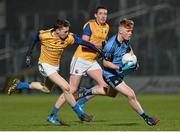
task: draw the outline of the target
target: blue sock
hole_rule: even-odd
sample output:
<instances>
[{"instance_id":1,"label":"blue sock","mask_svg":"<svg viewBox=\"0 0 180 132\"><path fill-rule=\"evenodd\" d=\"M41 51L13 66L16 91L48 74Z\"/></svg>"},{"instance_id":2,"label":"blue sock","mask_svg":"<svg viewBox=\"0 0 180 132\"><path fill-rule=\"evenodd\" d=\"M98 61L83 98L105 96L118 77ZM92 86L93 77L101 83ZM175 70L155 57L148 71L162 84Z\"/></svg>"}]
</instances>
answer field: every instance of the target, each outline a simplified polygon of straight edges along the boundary
<instances>
[{"instance_id":1,"label":"blue sock","mask_svg":"<svg viewBox=\"0 0 180 132\"><path fill-rule=\"evenodd\" d=\"M83 109L81 107L77 102L76 104L73 108L72 106L73 111L77 114L77 116L81 118L84 113Z\"/></svg>"},{"instance_id":2,"label":"blue sock","mask_svg":"<svg viewBox=\"0 0 180 132\"><path fill-rule=\"evenodd\" d=\"M29 89L29 83L27 82L20 82L19 84L18 82L17 89Z\"/></svg>"},{"instance_id":3,"label":"blue sock","mask_svg":"<svg viewBox=\"0 0 180 132\"><path fill-rule=\"evenodd\" d=\"M84 106L84 104L89 100L85 97L81 98L76 102L82 107Z\"/></svg>"},{"instance_id":4,"label":"blue sock","mask_svg":"<svg viewBox=\"0 0 180 132\"><path fill-rule=\"evenodd\" d=\"M55 105L52 110L50 115L56 115L59 110Z\"/></svg>"}]
</instances>

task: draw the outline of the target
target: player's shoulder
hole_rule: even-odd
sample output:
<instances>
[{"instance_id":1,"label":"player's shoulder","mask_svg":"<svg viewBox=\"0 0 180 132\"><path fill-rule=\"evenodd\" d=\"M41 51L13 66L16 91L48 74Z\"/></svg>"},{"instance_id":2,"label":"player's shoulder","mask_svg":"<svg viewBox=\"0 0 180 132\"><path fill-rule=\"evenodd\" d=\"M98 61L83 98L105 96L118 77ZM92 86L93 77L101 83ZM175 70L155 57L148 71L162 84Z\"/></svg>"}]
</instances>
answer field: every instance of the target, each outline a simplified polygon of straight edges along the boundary
<instances>
[{"instance_id":1,"label":"player's shoulder","mask_svg":"<svg viewBox=\"0 0 180 132\"><path fill-rule=\"evenodd\" d=\"M108 23L104 23L104 25L99 25L96 21L95 19L92 19L88 21L84 24L83 28L87 27L88 25L91 29L99 27L99 28L103 28L101 27L108 29L109 31L109 24Z\"/></svg>"},{"instance_id":2,"label":"player's shoulder","mask_svg":"<svg viewBox=\"0 0 180 132\"><path fill-rule=\"evenodd\" d=\"M114 35L108 39L107 43L113 43L116 39L116 35Z\"/></svg>"},{"instance_id":3,"label":"player's shoulder","mask_svg":"<svg viewBox=\"0 0 180 132\"><path fill-rule=\"evenodd\" d=\"M96 20L94 19L92 19L87 22L85 23L89 24L87 23L92 24L98 24ZM104 26L110 27L109 26L109 24L108 23L104 23L103 27Z\"/></svg>"},{"instance_id":4,"label":"player's shoulder","mask_svg":"<svg viewBox=\"0 0 180 132\"><path fill-rule=\"evenodd\" d=\"M75 34L71 32L68 34L68 38L73 38Z\"/></svg>"},{"instance_id":5,"label":"player's shoulder","mask_svg":"<svg viewBox=\"0 0 180 132\"><path fill-rule=\"evenodd\" d=\"M66 41L70 44L73 44L75 39L77 39L74 37L77 35L71 32L68 34L68 36L65 41Z\"/></svg>"},{"instance_id":6,"label":"player's shoulder","mask_svg":"<svg viewBox=\"0 0 180 132\"><path fill-rule=\"evenodd\" d=\"M92 24L90 23L95 23L96 22L95 19L90 19L90 20L85 23L87 23Z\"/></svg>"},{"instance_id":7,"label":"player's shoulder","mask_svg":"<svg viewBox=\"0 0 180 132\"><path fill-rule=\"evenodd\" d=\"M109 30L110 27L108 23L105 23L105 25Z\"/></svg>"},{"instance_id":8,"label":"player's shoulder","mask_svg":"<svg viewBox=\"0 0 180 132\"><path fill-rule=\"evenodd\" d=\"M105 49L111 49L111 48L113 45L116 39L116 35L115 35L110 38L108 40L105 45Z\"/></svg>"},{"instance_id":9,"label":"player's shoulder","mask_svg":"<svg viewBox=\"0 0 180 132\"><path fill-rule=\"evenodd\" d=\"M46 30L40 30L39 32L39 36L40 40L42 40L48 38L52 38L53 37L52 34L52 29L48 29Z\"/></svg>"},{"instance_id":10,"label":"player's shoulder","mask_svg":"<svg viewBox=\"0 0 180 132\"><path fill-rule=\"evenodd\" d=\"M84 27L88 25L91 27L92 26L96 25L97 23L95 19L91 19L85 23L84 26Z\"/></svg>"},{"instance_id":11,"label":"player's shoulder","mask_svg":"<svg viewBox=\"0 0 180 132\"><path fill-rule=\"evenodd\" d=\"M92 19L88 21L84 24L83 28L84 27L85 28L88 24L89 26L95 21Z\"/></svg>"},{"instance_id":12,"label":"player's shoulder","mask_svg":"<svg viewBox=\"0 0 180 132\"><path fill-rule=\"evenodd\" d=\"M49 29L45 30L41 30L39 31L39 35L40 37L51 36L52 32L52 29Z\"/></svg>"},{"instance_id":13,"label":"player's shoulder","mask_svg":"<svg viewBox=\"0 0 180 132\"><path fill-rule=\"evenodd\" d=\"M52 32L52 29L46 29L44 30L45 29L39 31L41 35L42 34L46 34Z\"/></svg>"}]
</instances>

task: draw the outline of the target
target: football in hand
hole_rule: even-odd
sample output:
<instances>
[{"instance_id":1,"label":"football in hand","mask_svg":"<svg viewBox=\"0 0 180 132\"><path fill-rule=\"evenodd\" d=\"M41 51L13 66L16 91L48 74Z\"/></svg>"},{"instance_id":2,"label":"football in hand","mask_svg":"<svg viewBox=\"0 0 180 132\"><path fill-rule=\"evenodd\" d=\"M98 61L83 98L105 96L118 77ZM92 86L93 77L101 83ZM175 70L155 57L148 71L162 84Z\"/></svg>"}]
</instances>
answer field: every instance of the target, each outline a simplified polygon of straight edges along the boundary
<instances>
[{"instance_id":1,"label":"football in hand","mask_svg":"<svg viewBox=\"0 0 180 132\"><path fill-rule=\"evenodd\" d=\"M135 65L137 63L137 59L136 55L135 55L131 53L127 53L123 55L122 58L122 64Z\"/></svg>"}]
</instances>

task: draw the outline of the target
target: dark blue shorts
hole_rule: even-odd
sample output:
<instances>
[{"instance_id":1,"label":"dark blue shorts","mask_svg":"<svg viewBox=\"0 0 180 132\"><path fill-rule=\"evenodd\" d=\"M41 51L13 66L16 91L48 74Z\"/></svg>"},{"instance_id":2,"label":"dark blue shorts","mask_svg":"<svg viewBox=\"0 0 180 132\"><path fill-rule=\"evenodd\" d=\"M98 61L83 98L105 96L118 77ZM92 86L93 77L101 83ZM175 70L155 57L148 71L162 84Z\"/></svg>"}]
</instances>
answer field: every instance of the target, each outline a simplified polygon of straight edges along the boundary
<instances>
[{"instance_id":1,"label":"dark blue shorts","mask_svg":"<svg viewBox=\"0 0 180 132\"><path fill-rule=\"evenodd\" d=\"M122 83L124 76L119 76L118 74L118 76L104 77L103 75L104 80L110 87L114 88L120 84L121 83Z\"/></svg>"}]
</instances>

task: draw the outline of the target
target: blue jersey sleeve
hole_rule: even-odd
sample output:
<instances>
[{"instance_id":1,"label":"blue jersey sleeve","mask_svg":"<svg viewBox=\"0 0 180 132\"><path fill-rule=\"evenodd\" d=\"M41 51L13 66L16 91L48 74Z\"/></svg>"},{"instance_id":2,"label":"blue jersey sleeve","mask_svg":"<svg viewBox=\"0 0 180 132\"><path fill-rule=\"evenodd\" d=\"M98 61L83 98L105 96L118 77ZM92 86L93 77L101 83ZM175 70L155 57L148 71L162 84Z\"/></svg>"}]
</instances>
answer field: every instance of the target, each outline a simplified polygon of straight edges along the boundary
<instances>
[{"instance_id":1,"label":"blue jersey sleeve","mask_svg":"<svg viewBox=\"0 0 180 132\"><path fill-rule=\"evenodd\" d=\"M83 31L83 35L91 36L92 32L90 28L89 22L85 27Z\"/></svg>"},{"instance_id":2,"label":"blue jersey sleeve","mask_svg":"<svg viewBox=\"0 0 180 132\"><path fill-rule=\"evenodd\" d=\"M82 44L82 39L75 34L73 34L74 42L76 44Z\"/></svg>"},{"instance_id":3,"label":"blue jersey sleeve","mask_svg":"<svg viewBox=\"0 0 180 132\"><path fill-rule=\"evenodd\" d=\"M34 39L33 43L36 43L40 41L39 36L39 34L41 33L37 32L34 37Z\"/></svg>"},{"instance_id":4,"label":"blue jersey sleeve","mask_svg":"<svg viewBox=\"0 0 180 132\"><path fill-rule=\"evenodd\" d=\"M73 34L74 42L76 44L80 45L85 46L97 52L102 56L104 56L103 52L99 49L96 47L94 47L96 46L91 43L87 41L83 40L75 34Z\"/></svg>"}]
</instances>

